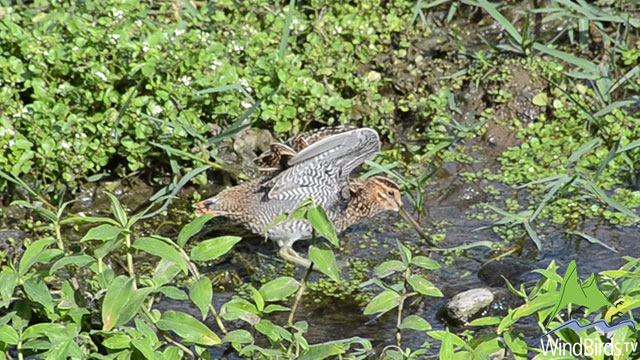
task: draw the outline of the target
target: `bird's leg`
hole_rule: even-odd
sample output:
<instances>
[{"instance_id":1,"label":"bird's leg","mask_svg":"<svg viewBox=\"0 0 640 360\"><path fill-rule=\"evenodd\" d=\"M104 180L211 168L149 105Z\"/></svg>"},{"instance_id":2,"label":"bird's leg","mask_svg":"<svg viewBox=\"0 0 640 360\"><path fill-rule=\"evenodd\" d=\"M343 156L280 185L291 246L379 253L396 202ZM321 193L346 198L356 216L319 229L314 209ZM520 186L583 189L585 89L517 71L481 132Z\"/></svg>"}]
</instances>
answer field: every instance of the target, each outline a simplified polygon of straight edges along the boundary
<instances>
[{"instance_id":1,"label":"bird's leg","mask_svg":"<svg viewBox=\"0 0 640 360\"><path fill-rule=\"evenodd\" d=\"M279 253L281 257L287 261L300 265L308 269L311 265L311 261L302 257L294 251L290 245L286 245L281 247Z\"/></svg>"}]
</instances>

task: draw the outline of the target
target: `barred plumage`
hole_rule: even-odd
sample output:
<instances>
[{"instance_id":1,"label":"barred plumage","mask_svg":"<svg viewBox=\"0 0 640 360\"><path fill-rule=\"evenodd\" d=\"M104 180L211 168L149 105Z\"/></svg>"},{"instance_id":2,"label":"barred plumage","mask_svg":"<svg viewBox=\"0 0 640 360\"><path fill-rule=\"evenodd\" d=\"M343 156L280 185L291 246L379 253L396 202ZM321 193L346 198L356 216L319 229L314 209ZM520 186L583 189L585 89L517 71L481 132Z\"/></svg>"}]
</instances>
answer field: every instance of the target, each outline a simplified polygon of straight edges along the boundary
<instances>
[{"instance_id":1,"label":"barred plumage","mask_svg":"<svg viewBox=\"0 0 640 360\"><path fill-rule=\"evenodd\" d=\"M279 215L293 212L305 201L311 198L326 211L329 219L333 221L337 232L341 232L351 225L386 210L399 211L415 227L419 225L402 209L401 193L397 184L388 178L375 176L365 181L349 178L350 173L358 166L379 152L380 144L378 134L372 129L344 126L335 128L326 128L296 136L286 144L274 144L269 151L258 159L259 164L268 170L266 176L225 190L214 197L195 204L197 214L209 213L230 218L243 224L253 232L275 240L281 248L280 255L286 259L308 267L310 262L296 254L291 247L295 241L312 237L312 227L307 221L291 219L271 224Z\"/></svg>"}]
</instances>

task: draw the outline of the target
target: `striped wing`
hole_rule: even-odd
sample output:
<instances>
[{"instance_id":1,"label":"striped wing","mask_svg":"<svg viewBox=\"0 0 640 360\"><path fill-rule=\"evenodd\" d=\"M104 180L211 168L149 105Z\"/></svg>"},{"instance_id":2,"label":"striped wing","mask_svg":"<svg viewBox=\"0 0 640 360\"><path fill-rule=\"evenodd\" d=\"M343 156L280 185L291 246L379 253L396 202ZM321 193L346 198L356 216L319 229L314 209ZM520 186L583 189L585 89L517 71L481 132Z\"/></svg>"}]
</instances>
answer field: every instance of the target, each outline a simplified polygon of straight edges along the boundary
<instances>
[{"instance_id":1,"label":"striped wing","mask_svg":"<svg viewBox=\"0 0 640 360\"><path fill-rule=\"evenodd\" d=\"M262 171L273 177L290 166L288 162L300 152L309 146L328 137L353 130L359 129L355 126L351 125L341 125L339 126L322 128L299 134L289 140L285 143L278 143L272 144L271 148L260 155L255 161Z\"/></svg>"},{"instance_id":2,"label":"striped wing","mask_svg":"<svg viewBox=\"0 0 640 360\"><path fill-rule=\"evenodd\" d=\"M288 167L269 181L270 190L267 196L271 199L294 201L304 201L311 197L315 199L324 207L343 202L349 200L348 177L354 169L368 159L373 157L380 149L380 142L377 132L368 128L361 128L326 137L306 147L288 161Z\"/></svg>"}]
</instances>

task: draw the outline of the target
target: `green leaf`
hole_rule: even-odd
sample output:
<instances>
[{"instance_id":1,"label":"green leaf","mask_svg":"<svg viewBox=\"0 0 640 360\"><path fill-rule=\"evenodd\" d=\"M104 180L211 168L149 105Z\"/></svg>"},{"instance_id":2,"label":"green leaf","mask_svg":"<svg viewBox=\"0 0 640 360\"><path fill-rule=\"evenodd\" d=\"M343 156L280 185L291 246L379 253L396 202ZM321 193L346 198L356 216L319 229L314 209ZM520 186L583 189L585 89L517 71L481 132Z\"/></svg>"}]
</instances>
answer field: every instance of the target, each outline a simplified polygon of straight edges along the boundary
<instances>
[{"instance_id":1,"label":"green leaf","mask_svg":"<svg viewBox=\"0 0 640 360\"><path fill-rule=\"evenodd\" d=\"M310 208L307 212L307 218L313 227L317 232L321 236L327 239L333 245L338 247L339 243L335 229L333 224L322 207L317 206Z\"/></svg>"},{"instance_id":2,"label":"green leaf","mask_svg":"<svg viewBox=\"0 0 640 360\"><path fill-rule=\"evenodd\" d=\"M224 342L238 344L243 344L252 343L253 339L251 335L248 331L240 329L241 330L235 330L230 332L226 334L222 340Z\"/></svg>"},{"instance_id":3,"label":"green leaf","mask_svg":"<svg viewBox=\"0 0 640 360\"><path fill-rule=\"evenodd\" d=\"M402 261L405 266L409 265L412 259L412 255L410 250L403 244L398 240L397 241L397 246L398 246Z\"/></svg>"},{"instance_id":4,"label":"green leaf","mask_svg":"<svg viewBox=\"0 0 640 360\"><path fill-rule=\"evenodd\" d=\"M102 314L103 330L107 331L110 330L116 326L125 306L134 294L134 280L122 275L115 278L111 283L108 288L102 304Z\"/></svg>"},{"instance_id":5,"label":"green leaf","mask_svg":"<svg viewBox=\"0 0 640 360\"><path fill-rule=\"evenodd\" d=\"M394 273L406 270L405 265L401 261L395 260L391 260L383 263L377 266L374 270L374 276L379 278L383 278L388 276Z\"/></svg>"},{"instance_id":6,"label":"green leaf","mask_svg":"<svg viewBox=\"0 0 640 360\"><path fill-rule=\"evenodd\" d=\"M132 247L160 257L165 260L172 262L179 266L185 275L188 273L186 262L180 253L170 245L161 240L148 237L137 238Z\"/></svg>"},{"instance_id":7,"label":"green leaf","mask_svg":"<svg viewBox=\"0 0 640 360\"><path fill-rule=\"evenodd\" d=\"M204 346L213 346L220 345L222 341L219 337L204 324L191 316L182 312L168 311L163 313L160 319L156 325L160 330L175 332L178 336L182 337L186 342L193 343Z\"/></svg>"},{"instance_id":8,"label":"green leaf","mask_svg":"<svg viewBox=\"0 0 640 360\"><path fill-rule=\"evenodd\" d=\"M411 329L421 331L427 331L432 329L431 325L424 319L416 315L410 315L403 319L401 324L399 328L402 329Z\"/></svg>"},{"instance_id":9,"label":"green leaf","mask_svg":"<svg viewBox=\"0 0 640 360\"><path fill-rule=\"evenodd\" d=\"M50 291L46 285L43 280L37 277L33 277L24 283L23 287L27 295L36 302L42 305L48 312L52 313L54 312L53 301Z\"/></svg>"},{"instance_id":10,"label":"green leaf","mask_svg":"<svg viewBox=\"0 0 640 360\"><path fill-rule=\"evenodd\" d=\"M249 285L249 289L251 290L253 300L256 305L257 310L261 313L264 309L265 302L264 299L258 290L257 290L251 285Z\"/></svg>"},{"instance_id":11,"label":"green leaf","mask_svg":"<svg viewBox=\"0 0 640 360\"><path fill-rule=\"evenodd\" d=\"M124 349L128 348L131 342L131 338L127 335L123 334L115 334L115 335L108 338L101 343L107 348L110 349Z\"/></svg>"},{"instance_id":12,"label":"green leaf","mask_svg":"<svg viewBox=\"0 0 640 360\"><path fill-rule=\"evenodd\" d=\"M217 258L227 253L235 244L241 240L241 238L236 236L223 236L201 242L191 250L190 256L193 261L209 261Z\"/></svg>"},{"instance_id":13,"label":"green leaf","mask_svg":"<svg viewBox=\"0 0 640 360\"><path fill-rule=\"evenodd\" d=\"M49 245L55 241L53 238L49 237L44 239L38 240L29 245L29 246L25 251L20 261L18 269L19 269L18 274L20 277L24 276L31 267L38 261L40 257Z\"/></svg>"},{"instance_id":14,"label":"green leaf","mask_svg":"<svg viewBox=\"0 0 640 360\"><path fill-rule=\"evenodd\" d=\"M469 325L470 326L490 326L497 325L501 322L501 317L493 316L495 317L484 317L473 320Z\"/></svg>"},{"instance_id":15,"label":"green leaf","mask_svg":"<svg viewBox=\"0 0 640 360\"><path fill-rule=\"evenodd\" d=\"M137 314L145 300L148 294L152 292L154 288L148 287L144 287L136 290L124 307L121 311L120 315L113 327L117 327L125 324L131 320Z\"/></svg>"},{"instance_id":16,"label":"green leaf","mask_svg":"<svg viewBox=\"0 0 640 360\"><path fill-rule=\"evenodd\" d=\"M390 290L385 290L372 299L366 307L364 311L364 315L367 315L379 313L384 313L398 306L402 297L397 292Z\"/></svg>"},{"instance_id":17,"label":"green leaf","mask_svg":"<svg viewBox=\"0 0 640 360\"><path fill-rule=\"evenodd\" d=\"M189 297L186 292L174 286L163 286L157 289L157 291L163 294L172 299L177 300L187 300L190 298Z\"/></svg>"},{"instance_id":18,"label":"green leaf","mask_svg":"<svg viewBox=\"0 0 640 360\"><path fill-rule=\"evenodd\" d=\"M90 229L81 240L81 242L92 240L99 240L104 242L112 240L116 238L122 230L112 225L107 224L103 224L96 227Z\"/></svg>"},{"instance_id":19,"label":"green leaf","mask_svg":"<svg viewBox=\"0 0 640 360\"><path fill-rule=\"evenodd\" d=\"M0 342L3 342L9 345L17 345L19 341L19 336L18 334L11 326L7 325L3 325L1 326L0 327Z\"/></svg>"},{"instance_id":20,"label":"green leaf","mask_svg":"<svg viewBox=\"0 0 640 360\"><path fill-rule=\"evenodd\" d=\"M309 248L309 258L313 263L313 267L329 277L336 282L340 282L340 274L335 256L333 252L329 246L323 243L316 245L311 245Z\"/></svg>"},{"instance_id":21,"label":"green leaf","mask_svg":"<svg viewBox=\"0 0 640 360\"><path fill-rule=\"evenodd\" d=\"M438 288L433 285L432 283L421 276L417 275L411 275L407 280L414 290L424 295L435 297L443 297L443 295Z\"/></svg>"},{"instance_id":22,"label":"green leaf","mask_svg":"<svg viewBox=\"0 0 640 360\"><path fill-rule=\"evenodd\" d=\"M52 275L58 270L66 266L71 264L75 265L79 267L84 267L91 264L95 262L95 258L91 256L87 255L73 255L67 256L62 258L54 263L49 270L49 274Z\"/></svg>"},{"instance_id":23,"label":"green leaf","mask_svg":"<svg viewBox=\"0 0 640 360\"><path fill-rule=\"evenodd\" d=\"M548 98L546 93L540 92L542 93L539 93L533 97L532 102L535 105L543 107L548 105Z\"/></svg>"},{"instance_id":24,"label":"green leaf","mask_svg":"<svg viewBox=\"0 0 640 360\"><path fill-rule=\"evenodd\" d=\"M157 265L153 276L153 280L157 286L161 286L171 282L180 271L180 267L174 263L163 259Z\"/></svg>"},{"instance_id":25,"label":"green leaf","mask_svg":"<svg viewBox=\"0 0 640 360\"><path fill-rule=\"evenodd\" d=\"M189 239L194 235L201 231L201 230L206 223L215 216L212 214L205 214L195 219L191 222L183 227L180 232L177 239L177 243L182 249Z\"/></svg>"},{"instance_id":26,"label":"green leaf","mask_svg":"<svg viewBox=\"0 0 640 360\"><path fill-rule=\"evenodd\" d=\"M427 257L423 256L417 256L411 260L411 264L415 265L422 268L429 270L433 270L440 269L441 267L437 262Z\"/></svg>"},{"instance_id":27,"label":"green leaf","mask_svg":"<svg viewBox=\"0 0 640 360\"><path fill-rule=\"evenodd\" d=\"M123 227L127 225L127 216L125 211L121 205L118 199L112 194L108 192L104 193L109 197L111 204L111 210L115 217L115 218L120 224Z\"/></svg>"},{"instance_id":28,"label":"green leaf","mask_svg":"<svg viewBox=\"0 0 640 360\"><path fill-rule=\"evenodd\" d=\"M209 278L203 276L198 280L192 284L189 291L189 295L192 301L200 310L202 314L202 320L206 319L207 314L209 310L209 306L212 302L213 295L211 282Z\"/></svg>"},{"instance_id":29,"label":"green leaf","mask_svg":"<svg viewBox=\"0 0 640 360\"><path fill-rule=\"evenodd\" d=\"M9 302L11 298L18 283L18 276L11 268L5 267L0 274L0 297L2 301Z\"/></svg>"},{"instance_id":30,"label":"green leaf","mask_svg":"<svg viewBox=\"0 0 640 360\"><path fill-rule=\"evenodd\" d=\"M286 299L290 296L296 292L300 285L298 281L291 277L279 277L261 286L259 290L260 294L266 302L272 302L281 301Z\"/></svg>"}]
</instances>

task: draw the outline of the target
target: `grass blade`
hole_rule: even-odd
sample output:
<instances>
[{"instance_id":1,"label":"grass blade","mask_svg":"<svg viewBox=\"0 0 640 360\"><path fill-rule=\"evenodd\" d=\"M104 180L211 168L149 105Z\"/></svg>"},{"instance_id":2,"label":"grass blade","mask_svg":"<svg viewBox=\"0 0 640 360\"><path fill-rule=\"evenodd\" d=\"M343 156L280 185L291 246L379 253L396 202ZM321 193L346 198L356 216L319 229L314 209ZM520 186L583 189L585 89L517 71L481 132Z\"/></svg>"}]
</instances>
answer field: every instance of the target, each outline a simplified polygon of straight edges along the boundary
<instances>
[{"instance_id":1,"label":"grass blade","mask_svg":"<svg viewBox=\"0 0 640 360\"><path fill-rule=\"evenodd\" d=\"M619 146L620 139L618 139L618 140L612 147L604 160L600 163L595 175L594 174L593 181L596 182L601 173L602 173L609 163L615 156L617 154L617 150Z\"/></svg>"},{"instance_id":2,"label":"grass blade","mask_svg":"<svg viewBox=\"0 0 640 360\"><path fill-rule=\"evenodd\" d=\"M567 231L567 233L579 236L585 239L590 242L590 243L599 245L604 247L605 248L614 252L618 252L616 249L604 243L598 239L587 234L582 232L576 231Z\"/></svg>"},{"instance_id":3,"label":"grass blade","mask_svg":"<svg viewBox=\"0 0 640 360\"><path fill-rule=\"evenodd\" d=\"M282 59L284 59L288 45L289 41L290 33L290 29L292 21L295 4L295 0L290 0L288 12L286 17L284 31L281 39L279 51L280 57Z\"/></svg>"},{"instance_id":4,"label":"grass blade","mask_svg":"<svg viewBox=\"0 0 640 360\"><path fill-rule=\"evenodd\" d=\"M495 20L499 22L513 39L520 45L522 44L522 37L515 27L495 8L493 4L490 3L486 0L478 0L478 4L490 14Z\"/></svg>"},{"instance_id":5,"label":"grass blade","mask_svg":"<svg viewBox=\"0 0 640 360\"><path fill-rule=\"evenodd\" d=\"M579 147L570 157L568 161L569 161L570 164L575 162L580 159L583 155L591 151L601 144L603 139L599 138L595 138Z\"/></svg>"}]
</instances>

